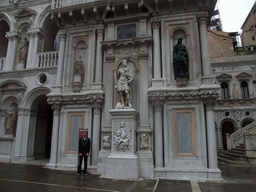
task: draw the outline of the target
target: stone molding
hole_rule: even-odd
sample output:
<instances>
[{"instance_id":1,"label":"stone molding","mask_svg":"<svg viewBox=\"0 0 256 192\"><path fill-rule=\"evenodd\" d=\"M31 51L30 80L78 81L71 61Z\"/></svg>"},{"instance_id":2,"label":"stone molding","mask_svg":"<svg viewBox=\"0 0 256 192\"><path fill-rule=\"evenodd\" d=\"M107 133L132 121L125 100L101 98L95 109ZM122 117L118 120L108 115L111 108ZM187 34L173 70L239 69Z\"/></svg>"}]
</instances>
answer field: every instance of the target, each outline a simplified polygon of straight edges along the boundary
<instances>
[{"instance_id":1,"label":"stone molding","mask_svg":"<svg viewBox=\"0 0 256 192\"><path fill-rule=\"evenodd\" d=\"M79 97L65 98L59 97L51 98L47 99L48 104L53 105L74 105L89 104L93 104L97 103L98 104L103 103L104 99L105 99L103 95L99 95L101 96L87 96Z\"/></svg>"}]
</instances>

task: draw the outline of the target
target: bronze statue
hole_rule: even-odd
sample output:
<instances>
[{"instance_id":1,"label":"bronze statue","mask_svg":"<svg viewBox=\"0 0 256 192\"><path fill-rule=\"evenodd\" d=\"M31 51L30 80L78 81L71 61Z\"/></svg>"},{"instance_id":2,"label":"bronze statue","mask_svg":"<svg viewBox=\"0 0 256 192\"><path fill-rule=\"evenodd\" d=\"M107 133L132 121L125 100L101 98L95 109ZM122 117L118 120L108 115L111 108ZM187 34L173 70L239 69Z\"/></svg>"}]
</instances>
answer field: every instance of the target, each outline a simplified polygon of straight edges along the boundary
<instances>
[{"instance_id":1,"label":"bronze statue","mask_svg":"<svg viewBox=\"0 0 256 192\"><path fill-rule=\"evenodd\" d=\"M122 62L123 67L120 67L120 68L115 75L117 85L116 87L118 95L118 101L116 107L118 109L126 107L131 108L130 95L131 90L130 89L130 85L133 80L133 75L130 68L127 65L127 61L125 58ZM115 71L114 72L115 74Z\"/></svg>"},{"instance_id":2,"label":"bronze statue","mask_svg":"<svg viewBox=\"0 0 256 192\"><path fill-rule=\"evenodd\" d=\"M16 130L17 112L17 110L15 106L14 106L12 101L11 100L9 108L7 110L7 114L6 114L4 123L5 127L5 134L8 135L14 135L14 131Z\"/></svg>"},{"instance_id":3,"label":"bronze statue","mask_svg":"<svg viewBox=\"0 0 256 192\"><path fill-rule=\"evenodd\" d=\"M178 41L178 43L174 46L173 55L173 65L175 77L175 79L179 77L184 78L188 78L189 76L189 66L188 53L186 48L182 43L183 38L179 38Z\"/></svg>"},{"instance_id":4,"label":"bronze statue","mask_svg":"<svg viewBox=\"0 0 256 192\"><path fill-rule=\"evenodd\" d=\"M26 37L25 36L23 40L24 40L22 45L21 46L19 50L19 62L26 64L27 56L28 52L29 42Z\"/></svg>"}]
</instances>

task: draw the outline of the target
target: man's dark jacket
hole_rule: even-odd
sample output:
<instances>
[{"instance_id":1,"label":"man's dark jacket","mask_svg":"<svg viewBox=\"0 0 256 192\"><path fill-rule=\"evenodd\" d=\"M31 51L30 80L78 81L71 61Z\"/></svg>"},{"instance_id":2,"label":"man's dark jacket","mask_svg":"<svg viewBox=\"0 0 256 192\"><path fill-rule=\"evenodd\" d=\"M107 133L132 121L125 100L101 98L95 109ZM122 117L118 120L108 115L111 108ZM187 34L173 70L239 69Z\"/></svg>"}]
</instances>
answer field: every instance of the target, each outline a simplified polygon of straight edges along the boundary
<instances>
[{"instance_id":1,"label":"man's dark jacket","mask_svg":"<svg viewBox=\"0 0 256 192\"><path fill-rule=\"evenodd\" d=\"M81 153L85 154L90 152L90 140L88 137L85 141L83 138L80 138L79 141L79 153Z\"/></svg>"}]
</instances>

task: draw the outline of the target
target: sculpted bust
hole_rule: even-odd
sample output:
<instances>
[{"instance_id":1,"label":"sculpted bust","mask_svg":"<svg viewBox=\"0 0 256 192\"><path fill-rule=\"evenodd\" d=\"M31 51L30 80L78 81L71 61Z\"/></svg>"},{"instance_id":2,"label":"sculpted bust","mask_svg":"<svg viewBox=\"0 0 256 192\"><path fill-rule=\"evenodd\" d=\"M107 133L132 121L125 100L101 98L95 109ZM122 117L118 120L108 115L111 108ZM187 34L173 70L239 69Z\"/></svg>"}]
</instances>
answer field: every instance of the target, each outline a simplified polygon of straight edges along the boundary
<instances>
[{"instance_id":1,"label":"sculpted bust","mask_svg":"<svg viewBox=\"0 0 256 192\"><path fill-rule=\"evenodd\" d=\"M127 65L127 61L125 58L122 62L122 67L120 67L118 71L115 74L115 70L114 73L116 80L117 85L116 86L117 91L118 95L117 104L115 108L117 109L130 108L132 107L130 100L130 93L131 95L130 84L132 83L133 79L133 75L130 68Z\"/></svg>"}]
</instances>

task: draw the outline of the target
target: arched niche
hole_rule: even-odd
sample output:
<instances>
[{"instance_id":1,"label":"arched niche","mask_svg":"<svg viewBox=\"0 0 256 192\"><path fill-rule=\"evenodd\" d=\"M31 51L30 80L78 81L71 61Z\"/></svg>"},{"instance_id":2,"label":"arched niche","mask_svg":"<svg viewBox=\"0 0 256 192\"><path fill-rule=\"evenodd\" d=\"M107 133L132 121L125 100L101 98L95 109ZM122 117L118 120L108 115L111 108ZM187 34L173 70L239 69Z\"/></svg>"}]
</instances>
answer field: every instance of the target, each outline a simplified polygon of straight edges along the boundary
<instances>
[{"instance_id":1,"label":"arched niche","mask_svg":"<svg viewBox=\"0 0 256 192\"><path fill-rule=\"evenodd\" d=\"M40 50L42 50L42 52L57 51L59 50L59 41L58 30L59 30L55 21L51 19L50 20L50 15L48 15L45 20L42 26L42 28L44 32L44 36L43 43Z\"/></svg>"},{"instance_id":2,"label":"arched niche","mask_svg":"<svg viewBox=\"0 0 256 192\"><path fill-rule=\"evenodd\" d=\"M73 53L74 51L73 58L73 67L72 65L73 73L73 77L75 76L76 72L76 62L80 60L82 61L82 67L81 78L81 82L85 83L86 85L86 80L85 75L90 75L85 73L89 71L87 70L88 66L87 62L88 58L88 48L87 41L84 39L78 39L74 44Z\"/></svg>"},{"instance_id":3,"label":"arched niche","mask_svg":"<svg viewBox=\"0 0 256 192\"><path fill-rule=\"evenodd\" d=\"M122 63L124 59L128 60L127 61L127 67L130 68L130 73L132 73L133 79L132 83L130 85L130 101L132 105L132 109L133 108L137 110L138 110L138 106L137 102L138 98L137 96L138 90L137 91L139 83L138 82L138 76L137 71L138 73L138 68L136 64L137 63L134 59L130 58L121 58L123 59L118 60L115 65L115 71L118 71L123 65ZM118 90L114 89L114 107L116 107L117 102L118 98L117 95L117 91ZM117 82L115 78L114 79L115 82L114 83L116 87L117 83Z\"/></svg>"},{"instance_id":4,"label":"arched niche","mask_svg":"<svg viewBox=\"0 0 256 192\"><path fill-rule=\"evenodd\" d=\"M173 40L174 45L176 45L178 41L179 38L182 38L183 39L182 42L183 45L187 46L187 42L188 34L187 30L184 28L176 28L172 31L171 35L171 39Z\"/></svg>"},{"instance_id":5,"label":"arched niche","mask_svg":"<svg viewBox=\"0 0 256 192\"><path fill-rule=\"evenodd\" d=\"M6 57L8 44L8 39L5 37L6 33L6 32L10 31L10 28L8 24L5 20L0 18L0 30L1 28L0 33L0 58L2 57ZM2 67L0 63L0 71Z\"/></svg>"}]
</instances>

